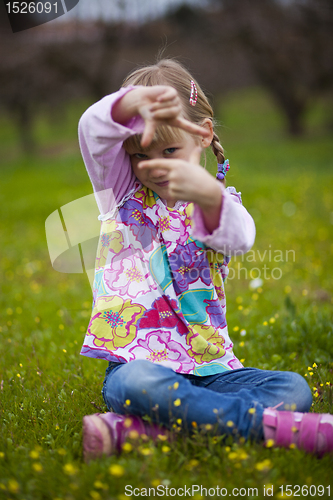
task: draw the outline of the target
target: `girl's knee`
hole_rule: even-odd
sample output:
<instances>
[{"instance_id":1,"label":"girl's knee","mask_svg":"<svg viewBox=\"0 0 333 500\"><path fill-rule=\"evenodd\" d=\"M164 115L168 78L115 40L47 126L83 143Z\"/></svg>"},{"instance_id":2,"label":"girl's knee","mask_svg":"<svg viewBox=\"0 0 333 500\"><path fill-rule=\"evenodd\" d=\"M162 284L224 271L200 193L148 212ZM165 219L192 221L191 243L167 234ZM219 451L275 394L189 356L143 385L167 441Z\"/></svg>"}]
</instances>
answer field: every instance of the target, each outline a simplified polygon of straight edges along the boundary
<instances>
[{"instance_id":1,"label":"girl's knee","mask_svg":"<svg viewBox=\"0 0 333 500\"><path fill-rule=\"evenodd\" d=\"M304 412L308 412L313 402L311 390L307 382L304 377L297 373L293 372L287 372L289 380L288 383L289 403L290 409L295 409L295 411Z\"/></svg>"},{"instance_id":2,"label":"girl's knee","mask_svg":"<svg viewBox=\"0 0 333 500\"><path fill-rule=\"evenodd\" d=\"M129 398L133 395L137 396L139 394L149 394L161 385L162 381L172 376L173 375L173 371L165 367L156 365L149 361L145 360L135 360L125 364L115 374L115 378L114 382L121 385L122 391Z\"/></svg>"}]
</instances>

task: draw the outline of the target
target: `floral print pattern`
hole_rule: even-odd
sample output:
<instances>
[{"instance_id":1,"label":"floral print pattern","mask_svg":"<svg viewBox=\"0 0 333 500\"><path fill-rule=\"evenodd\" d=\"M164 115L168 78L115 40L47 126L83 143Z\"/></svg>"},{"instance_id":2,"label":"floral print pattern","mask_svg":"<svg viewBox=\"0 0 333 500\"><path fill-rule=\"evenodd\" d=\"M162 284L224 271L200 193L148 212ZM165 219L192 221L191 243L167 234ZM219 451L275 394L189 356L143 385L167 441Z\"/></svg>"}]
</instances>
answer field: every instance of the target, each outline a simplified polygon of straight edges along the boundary
<instances>
[{"instance_id":1,"label":"floral print pattern","mask_svg":"<svg viewBox=\"0 0 333 500\"><path fill-rule=\"evenodd\" d=\"M185 323L185 321L180 310L177 311L178 307L175 300L165 296L161 296L152 305L151 309L145 312L143 316L140 320L140 328L176 328L177 332L182 335L187 333L188 329Z\"/></svg>"},{"instance_id":2,"label":"floral print pattern","mask_svg":"<svg viewBox=\"0 0 333 500\"><path fill-rule=\"evenodd\" d=\"M240 367L240 363L233 354L225 317L224 279L227 273L228 259L191 237L191 217L194 204L178 202L172 209L165 206L156 194L147 188L138 185L135 192L126 198L118 208L114 218L103 222L97 255L94 285L94 304L91 318L81 353L88 356L120 362L128 362L139 358L167 366L180 373L194 373L202 376Z\"/></svg>"},{"instance_id":3,"label":"floral print pattern","mask_svg":"<svg viewBox=\"0 0 333 500\"><path fill-rule=\"evenodd\" d=\"M131 349L130 352L134 358L131 359L146 359L155 363L163 363L163 365L168 366L176 371L183 373L187 373L193 369L195 365L194 362L180 343L172 340L171 332L166 330L156 330L147 334L144 339L138 339L138 345Z\"/></svg>"}]
</instances>

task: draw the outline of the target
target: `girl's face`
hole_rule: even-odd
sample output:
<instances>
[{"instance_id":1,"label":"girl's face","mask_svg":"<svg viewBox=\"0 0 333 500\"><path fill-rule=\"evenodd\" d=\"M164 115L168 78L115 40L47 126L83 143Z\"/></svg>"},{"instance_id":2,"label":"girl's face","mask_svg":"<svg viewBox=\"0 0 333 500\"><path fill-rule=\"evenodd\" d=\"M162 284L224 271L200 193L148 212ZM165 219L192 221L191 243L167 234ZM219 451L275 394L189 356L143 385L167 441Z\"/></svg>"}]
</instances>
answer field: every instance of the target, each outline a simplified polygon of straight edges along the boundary
<instances>
[{"instance_id":1,"label":"girl's face","mask_svg":"<svg viewBox=\"0 0 333 500\"><path fill-rule=\"evenodd\" d=\"M193 149L198 147L198 141L193 138L190 134L184 133L183 138L177 139L173 142L167 143L160 143L153 147L146 150L135 151L127 149L127 151L130 155L131 163L134 174L143 185L153 190L161 198L166 201L168 206L172 207L176 200L172 200L168 199L167 192L168 181L167 177L168 171L161 169L157 169L151 170L147 169L139 170L138 165L139 161L164 158L171 159L181 159L187 161L189 161Z\"/></svg>"}]
</instances>

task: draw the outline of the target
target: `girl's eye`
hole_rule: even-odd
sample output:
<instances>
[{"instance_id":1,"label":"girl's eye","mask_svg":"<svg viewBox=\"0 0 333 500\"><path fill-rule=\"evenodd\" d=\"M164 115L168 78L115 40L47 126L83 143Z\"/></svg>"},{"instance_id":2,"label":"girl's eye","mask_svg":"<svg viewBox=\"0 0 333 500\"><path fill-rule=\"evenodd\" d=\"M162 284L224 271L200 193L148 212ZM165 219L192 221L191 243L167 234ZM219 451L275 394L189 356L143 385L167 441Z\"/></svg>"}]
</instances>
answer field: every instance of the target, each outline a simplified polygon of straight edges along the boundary
<instances>
[{"instance_id":1,"label":"girl's eye","mask_svg":"<svg viewBox=\"0 0 333 500\"><path fill-rule=\"evenodd\" d=\"M172 154L178 149L174 147L170 147L172 148L168 148L164 150L164 153L168 155L171 154Z\"/></svg>"},{"instance_id":2,"label":"girl's eye","mask_svg":"<svg viewBox=\"0 0 333 500\"><path fill-rule=\"evenodd\" d=\"M148 156L142 153L137 153L133 155L136 158L142 160L142 159L146 159L147 157Z\"/></svg>"}]
</instances>

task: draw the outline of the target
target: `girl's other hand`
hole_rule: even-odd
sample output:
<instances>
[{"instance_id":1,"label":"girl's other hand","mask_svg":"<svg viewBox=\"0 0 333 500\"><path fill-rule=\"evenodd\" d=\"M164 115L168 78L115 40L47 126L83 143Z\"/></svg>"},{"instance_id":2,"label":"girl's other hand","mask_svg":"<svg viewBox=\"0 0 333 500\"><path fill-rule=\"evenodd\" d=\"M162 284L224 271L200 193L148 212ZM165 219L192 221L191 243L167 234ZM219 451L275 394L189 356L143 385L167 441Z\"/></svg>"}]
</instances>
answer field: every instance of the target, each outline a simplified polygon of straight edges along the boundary
<instances>
[{"instance_id":1,"label":"girl's other hand","mask_svg":"<svg viewBox=\"0 0 333 500\"><path fill-rule=\"evenodd\" d=\"M189 201L193 202L199 205L202 210L206 227L210 233L219 225L222 201L222 193L223 187L221 183L217 180L199 164L200 158L201 148L199 147L194 149L188 161L180 159L168 159L162 158L143 161L138 164L138 168L144 170L162 170L166 172L166 177L168 181L167 190L165 195L165 199L174 201L178 200Z\"/></svg>"}]
</instances>

